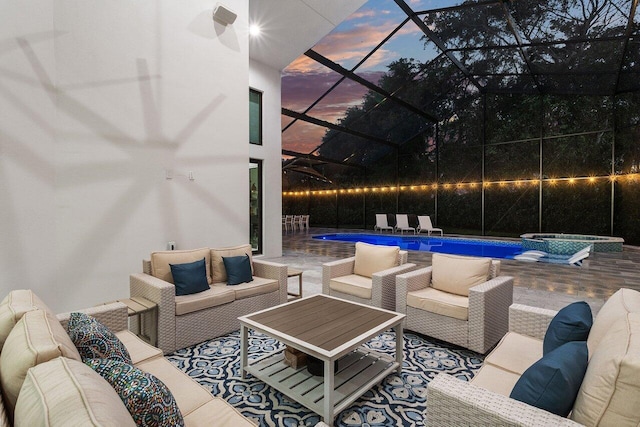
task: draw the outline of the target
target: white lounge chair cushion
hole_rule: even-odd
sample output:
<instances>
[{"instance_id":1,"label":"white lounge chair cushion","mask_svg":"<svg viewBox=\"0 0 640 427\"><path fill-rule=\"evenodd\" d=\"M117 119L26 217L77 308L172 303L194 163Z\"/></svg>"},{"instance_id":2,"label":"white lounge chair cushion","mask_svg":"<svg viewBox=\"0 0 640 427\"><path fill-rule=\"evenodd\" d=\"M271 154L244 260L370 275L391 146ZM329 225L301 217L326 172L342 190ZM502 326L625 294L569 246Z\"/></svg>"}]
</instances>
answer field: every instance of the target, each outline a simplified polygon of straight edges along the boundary
<instances>
[{"instance_id":1,"label":"white lounge chair cushion","mask_svg":"<svg viewBox=\"0 0 640 427\"><path fill-rule=\"evenodd\" d=\"M210 285L210 289L197 293L193 294L178 296L175 297L175 312L177 316L213 307L231 302L235 300L235 293L232 287L224 284Z\"/></svg>"},{"instance_id":2,"label":"white lounge chair cushion","mask_svg":"<svg viewBox=\"0 0 640 427\"><path fill-rule=\"evenodd\" d=\"M58 357L29 370L17 401L15 411L15 419L20 421L23 425L39 426L80 426L95 425L132 426L136 425L127 409L118 395L110 384L88 366L81 362L62 357Z\"/></svg>"},{"instance_id":3,"label":"white lounge chair cushion","mask_svg":"<svg viewBox=\"0 0 640 427\"><path fill-rule=\"evenodd\" d=\"M212 284L211 273L211 256L209 248L201 248L203 249L167 251L158 251L151 253L151 274L155 277L170 283L174 283L171 271L170 264L183 264L198 261L204 258L205 262L207 278L208 283Z\"/></svg>"},{"instance_id":4,"label":"white lounge chair cushion","mask_svg":"<svg viewBox=\"0 0 640 427\"><path fill-rule=\"evenodd\" d=\"M491 262L490 258L471 257L434 253L432 257L432 287L442 291L464 296L469 296L469 288L487 281L490 272Z\"/></svg>"},{"instance_id":5,"label":"white lounge chair cushion","mask_svg":"<svg viewBox=\"0 0 640 427\"><path fill-rule=\"evenodd\" d=\"M46 311L53 315L56 314L41 300L30 290L12 290L3 300L0 304L0 351L1 351L5 341L13 328L26 312L38 309Z\"/></svg>"},{"instance_id":6,"label":"white lounge chair cushion","mask_svg":"<svg viewBox=\"0 0 640 427\"><path fill-rule=\"evenodd\" d=\"M522 375L529 367L543 357L543 341L538 339L512 332L508 332L485 359L484 364L490 364L518 375Z\"/></svg>"},{"instance_id":7,"label":"white lounge chair cushion","mask_svg":"<svg viewBox=\"0 0 640 427\"><path fill-rule=\"evenodd\" d=\"M603 338L608 334L611 327L618 319L631 312L640 312L640 292L631 289L623 288L613 294L605 303L599 311L595 318L588 337L587 342L590 357L596 349Z\"/></svg>"},{"instance_id":8,"label":"white lounge chair cushion","mask_svg":"<svg viewBox=\"0 0 640 427\"><path fill-rule=\"evenodd\" d=\"M520 377L520 375L493 365L485 363L474 377L471 382L474 385L504 396L509 397L512 390Z\"/></svg>"},{"instance_id":9,"label":"white lounge chair cushion","mask_svg":"<svg viewBox=\"0 0 640 427\"><path fill-rule=\"evenodd\" d=\"M34 310L24 314L11 331L0 354L0 371L2 375L0 379L3 394L10 413L12 413L19 393L29 369L39 364L61 356L81 361L81 357L66 331L55 317L43 310Z\"/></svg>"},{"instance_id":10,"label":"white lounge chair cushion","mask_svg":"<svg viewBox=\"0 0 640 427\"><path fill-rule=\"evenodd\" d=\"M226 282L227 280L227 275L222 257L231 257L249 255L252 272L252 276L254 273L252 258L252 248L250 244L245 244L237 246L222 248L215 248L211 249L211 255L212 279L213 283Z\"/></svg>"},{"instance_id":11,"label":"white lounge chair cushion","mask_svg":"<svg viewBox=\"0 0 640 427\"><path fill-rule=\"evenodd\" d=\"M354 274L371 278L374 273L389 269L398 265L399 246L385 246L373 245L361 242L357 242L355 246L355 255Z\"/></svg>"},{"instance_id":12,"label":"white lounge chair cushion","mask_svg":"<svg viewBox=\"0 0 640 427\"><path fill-rule=\"evenodd\" d=\"M468 318L468 310L469 302L468 297L441 291L430 287L407 293L407 305L419 309L433 313L466 321Z\"/></svg>"},{"instance_id":13,"label":"white lounge chair cushion","mask_svg":"<svg viewBox=\"0 0 640 427\"><path fill-rule=\"evenodd\" d=\"M364 299L372 299L372 278L362 276L355 274L350 275L337 277L330 280L330 289L334 291L358 297Z\"/></svg>"},{"instance_id":14,"label":"white lounge chair cushion","mask_svg":"<svg viewBox=\"0 0 640 427\"><path fill-rule=\"evenodd\" d=\"M635 426L640 425L640 386L638 382L640 375L640 312L633 312L624 315L612 324L596 348L589 362L588 367L575 403L571 417L574 421L587 425L610 425L614 426L631 425Z\"/></svg>"}]
</instances>

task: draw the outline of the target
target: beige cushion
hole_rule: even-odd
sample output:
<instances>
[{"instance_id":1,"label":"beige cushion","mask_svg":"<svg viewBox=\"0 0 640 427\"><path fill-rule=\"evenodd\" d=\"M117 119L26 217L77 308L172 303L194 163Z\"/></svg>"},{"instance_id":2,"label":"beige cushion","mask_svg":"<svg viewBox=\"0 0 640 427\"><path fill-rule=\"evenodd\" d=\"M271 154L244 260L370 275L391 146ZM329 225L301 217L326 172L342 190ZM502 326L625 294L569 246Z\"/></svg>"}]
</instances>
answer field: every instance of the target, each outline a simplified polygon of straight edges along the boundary
<instances>
[{"instance_id":1,"label":"beige cushion","mask_svg":"<svg viewBox=\"0 0 640 427\"><path fill-rule=\"evenodd\" d=\"M84 363L62 357L58 357L29 370L17 400L15 411L15 419L25 426L135 426L133 419L118 395L108 382Z\"/></svg>"},{"instance_id":2,"label":"beige cushion","mask_svg":"<svg viewBox=\"0 0 640 427\"><path fill-rule=\"evenodd\" d=\"M20 390L29 368L48 361L57 357L62 356L81 361L79 354L70 338L57 319L45 311L39 310L26 312L12 330L7 339L3 350L0 354L0 380L9 412L12 413Z\"/></svg>"},{"instance_id":3,"label":"beige cushion","mask_svg":"<svg viewBox=\"0 0 640 427\"><path fill-rule=\"evenodd\" d=\"M640 292L630 289L622 288L613 294L605 303L599 311L590 330L587 341L590 357L599 343L607 334L612 325L618 320L626 315L627 313L640 311Z\"/></svg>"},{"instance_id":4,"label":"beige cushion","mask_svg":"<svg viewBox=\"0 0 640 427\"><path fill-rule=\"evenodd\" d=\"M191 413L211 400L212 396L209 391L204 388L182 371L177 368L164 358L156 358L139 363L137 367L142 370L155 376L163 382L169 389L173 395L180 410L183 416L186 417ZM215 418L205 425L218 424L213 422Z\"/></svg>"},{"instance_id":5,"label":"beige cushion","mask_svg":"<svg viewBox=\"0 0 640 427\"><path fill-rule=\"evenodd\" d=\"M129 330L124 330L118 332L115 334L118 338L125 346L130 355L132 360L132 364L136 365L141 362L153 358L163 356L163 351L147 343Z\"/></svg>"},{"instance_id":6,"label":"beige cushion","mask_svg":"<svg viewBox=\"0 0 640 427\"><path fill-rule=\"evenodd\" d=\"M170 264L178 264L189 263L205 259L206 271L208 283L212 284L211 273L211 264L210 251L207 247L202 249L171 251L159 251L151 253L151 272L153 276L173 284L174 283L171 271Z\"/></svg>"},{"instance_id":7,"label":"beige cushion","mask_svg":"<svg viewBox=\"0 0 640 427\"><path fill-rule=\"evenodd\" d=\"M574 421L587 425L616 426L640 426L640 311L624 315L611 325L609 329L596 348L588 364L586 373L576 400L571 417Z\"/></svg>"},{"instance_id":8,"label":"beige cushion","mask_svg":"<svg viewBox=\"0 0 640 427\"><path fill-rule=\"evenodd\" d=\"M469 302L467 297L437 290L433 288L430 287L420 290L407 293L407 305L422 310L437 314L462 320L468 320L468 310Z\"/></svg>"},{"instance_id":9,"label":"beige cushion","mask_svg":"<svg viewBox=\"0 0 640 427\"><path fill-rule=\"evenodd\" d=\"M372 299L372 279L355 274L352 275L342 276L331 279L329 284L330 290L358 297L364 299Z\"/></svg>"},{"instance_id":10,"label":"beige cushion","mask_svg":"<svg viewBox=\"0 0 640 427\"><path fill-rule=\"evenodd\" d=\"M484 364L482 367L474 377L471 382L474 385L504 396L509 397L510 393L520 377L520 375L514 373L500 368L490 364Z\"/></svg>"},{"instance_id":11,"label":"beige cushion","mask_svg":"<svg viewBox=\"0 0 640 427\"><path fill-rule=\"evenodd\" d=\"M279 290L279 281L274 279L268 279L254 276L252 281L247 283L242 283L237 285L227 286L225 283L224 285L235 292L235 299L241 299L263 294L274 292Z\"/></svg>"},{"instance_id":12,"label":"beige cushion","mask_svg":"<svg viewBox=\"0 0 640 427\"><path fill-rule=\"evenodd\" d=\"M465 296L469 296L469 288L487 281L491 264L491 258L485 258L471 257L434 253L432 257L432 284L433 288L443 291Z\"/></svg>"},{"instance_id":13,"label":"beige cushion","mask_svg":"<svg viewBox=\"0 0 640 427\"><path fill-rule=\"evenodd\" d=\"M217 286L214 284L207 290L194 294L178 296L175 297L175 309L176 315L181 315L216 306L228 303L235 300L235 294L233 290L224 286Z\"/></svg>"},{"instance_id":14,"label":"beige cushion","mask_svg":"<svg viewBox=\"0 0 640 427\"><path fill-rule=\"evenodd\" d=\"M211 249L212 283L227 282L227 276L222 257L227 257L242 256L246 254L249 256L251 262L252 274L254 273L252 258L252 248L250 244L245 244L245 245L223 248L217 248Z\"/></svg>"},{"instance_id":15,"label":"beige cushion","mask_svg":"<svg viewBox=\"0 0 640 427\"><path fill-rule=\"evenodd\" d=\"M374 273L389 269L398 265L399 246L385 246L373 245L361 242L355 243L355 255L354 274L371 278Z\"/></svg>"},{"instance_id":16,"label":"beige cushion","mask_svg":"<svg viewBox=\"0 0 640 427\"><path fill-rule=\"evenodd\" d=\"M11 330L20 319L25 312L40 309L47 311L52 314L54 314L43 301L38 298L31 290L13 290L6 296L0 304L0 352Z\"/></svg>"},{"instance_id":17,"label":"beige cushion","mask_svg":"<svg viewBox=\"0 0 640 427\"><path fill-rule=\"evenodd\" d=\"M485 359L484 364L488 363L519 375L523 374L526 370L537 361L542 358L543 341L513 332L508 332Z\"/></svg>"},{"instance_id":18,"label":"beige cushion","mask_svg":"<svg viewBox=\"0 0 640 427\"><path fill-rule=\"evenodd\" d=\"M255 427L255 425L242 415L239 411L222 399L218 397L214 397L213 399L184 417L185 426L209 426L213 425L235 427Z\"/></svg>"}]
</instances>

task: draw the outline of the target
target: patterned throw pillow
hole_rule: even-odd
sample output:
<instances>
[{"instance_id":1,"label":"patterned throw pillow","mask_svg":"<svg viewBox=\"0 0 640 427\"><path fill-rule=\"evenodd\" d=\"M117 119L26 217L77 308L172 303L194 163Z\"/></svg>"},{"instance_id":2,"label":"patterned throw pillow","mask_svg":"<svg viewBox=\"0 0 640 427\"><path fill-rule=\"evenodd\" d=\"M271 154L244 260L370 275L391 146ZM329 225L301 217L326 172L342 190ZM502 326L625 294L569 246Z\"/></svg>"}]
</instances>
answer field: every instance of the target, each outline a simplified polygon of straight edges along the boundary
<instances>
[{"instance_id":1,"label":"patterned throw pillow","mask_svg":"<svg viewBox=\"0 0 640 427\"><path fill-rule=\"evenodd\" d=\"M116 360L98 359L85 360L85 363L101 375L105 380L111 384L127 408L137 425L150 427L157 426L184 426L184 420L175 400L168 388L156 377L133 366Z\"/></svg>"},{"instance_id":2,"label":"patterned throw pillow","mask_svg":"<svg viewBox=\"0 0 640 427\"><path fill-rule=\"evenodd\" d=\"M129 352L121 341L108 328L93 317L84 313L71 313L67 329L68 333L81 356L83 361L87 359L108 359L117 360L131 364L132 362Z\"/></svg>"}]
</instances>

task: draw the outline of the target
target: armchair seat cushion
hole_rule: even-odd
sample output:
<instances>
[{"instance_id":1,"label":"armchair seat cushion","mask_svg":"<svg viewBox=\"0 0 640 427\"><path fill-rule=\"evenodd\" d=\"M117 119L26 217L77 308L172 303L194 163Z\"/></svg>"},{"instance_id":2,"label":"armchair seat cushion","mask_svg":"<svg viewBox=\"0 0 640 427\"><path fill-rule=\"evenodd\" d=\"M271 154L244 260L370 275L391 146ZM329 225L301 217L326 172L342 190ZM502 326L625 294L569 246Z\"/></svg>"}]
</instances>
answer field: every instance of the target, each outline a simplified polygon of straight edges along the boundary
<instances>
[{"instance_id":1,"label":"armchair seat cushion","mask_svg":"<svg viewBox=\"0 0 640 427\"><path fill-rule=\"evenodd\" d=\"M508 332L485 359L485 364L490 364L514 373L520 376L531 366L543 356L543 341L524 335L512 332Z\"/></svg>"},{"instance_id":2,"label":"armchair seat cushion","mask_svg":"<svg viewBox=\"0 0 640 427\"><path fill-rule=\"evenodd\" d=\"M364 299L372 299L372 279L370 278L355 274L337 277L330 280L330 289L337 292L355 296Z\"/></svg>"},{"instance_id":3,"label":"armchair seat cushion","mask_svg":"<svg viewBox=\"0 0 640 427\"><path fill-rule=\"evenodd\" d=\"M434 253L432 257L432 285L435 289L464 296L469 296L469 288L485 282L489 279L491 264L491 258L482 258Z\"/></svg>"},{"instance_id":4,"label":"armchair seat cushion","mask_svg":"<svg viewBox=\"0 0 640 427\"><path fill-rule=\"evenodd\" d=\"M115 333L118 338L125 346L131 357L131 361L134 366L143 361L164 356L161 350L145 342L132 332L128 330L123 330Z\"/></svg>"},{"instance_id":5,"label":"armchair seat cushion","mask_svg":"<svg viewBox=\"0 0 640 427\"><path fill-rule=\"evenodd\" d=\"M263 294L267 294L279 290L279 281L274 279L270 279L254 276L252 282L242 283L237 285L229 286L225 283L216 283L211 287L219 287L232 290L235 294L235 299L237 300Z\"/></svg>"},{"instance_id":6,"label":"armchair seat cushion","mask_svg":"<svg viewBox=\"0 0 640 427\"><path fill-rule=\"evenodd\" d=\"M468 313L469 301L468 297L463 296L441 291L430 287L407 293L407 305L419 309L433 313L466 321L468 318Z\"/></svg>"},{"instance_id":7,"label":"armchair seat cushion","mask_svg":"<svg viewBox=\"0 0 640 427\"><path fill-rule=\"evenodd\" d=\"M228 303L234 301L235 297L235 294L233 290L226 287L214 286L210 286L210 289L194 294L179 296L175 296L175 311L177 316L193 312Z\"/></svg>"},{"instance_id":8,"label":"armchair seat cushion","mask_svg":"<svg viewBox=\"0 0 640 427\"><path fill-rule=\"evenodd\" d=\"M485 363L474 377L471 382L475 386L482 387L482 388L504 396L509 397L513 388L519 379L520 375L497 366L491 364Z\"/></svg>"}]
</instances>

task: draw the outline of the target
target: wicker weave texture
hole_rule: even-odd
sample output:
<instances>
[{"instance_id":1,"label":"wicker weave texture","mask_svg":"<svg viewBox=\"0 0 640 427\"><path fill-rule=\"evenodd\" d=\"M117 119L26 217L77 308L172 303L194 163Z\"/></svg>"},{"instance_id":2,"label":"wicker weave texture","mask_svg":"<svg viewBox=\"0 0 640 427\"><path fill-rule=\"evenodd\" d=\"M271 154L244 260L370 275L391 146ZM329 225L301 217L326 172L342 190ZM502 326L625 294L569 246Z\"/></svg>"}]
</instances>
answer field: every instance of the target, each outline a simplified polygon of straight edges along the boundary
<instances>
[{"instance_id":1,"label":"wicker weave texture","mask_svg":"<svg viewBox=\"0 0 640 427\"><path fill-rule=\"evenodd\" d=\"M278 290L270 293L237 300L226 304L182 315L176 317L176 349L188 347L231 332L240 328L239 317L280 304L280 294Z\"/></svg>"},{"instance_id":2,"label":"wicker weave texture","mask_svg":"<svg viewBox=\"0 0 640 427\"><path fill-rule=\"evenodd\" d=\"M118 302L111 303L74 311L75 312L81 312L92 316L113 331L120 331L128 329L128 310L125 304ZM61 313L56 316L66 331L71 312L66 313Z\"/></svg>"},{"instance_id":3,"label":"wicker weave texture","mask_svg":"<svg viewBox=\"0 0 640 427\"><path fill-rule=\"evenodd\" d=\"M541 340L543 340L550 322L557 313L557 311L518 304L513 304L509 309L509 331L532 337Z\"/></svg>"},{"instance_id":4,"label":"wicker weave texture","mask_svg":"<svg viewBox=\"0 0 640 427\"><path fill-rule=\"evenodd\" d=\"M440 374L428 384L427 393L426 425L433 427L484 426L525 426L529 427L556 426L576 427L582 425L572 421L507 397L481 388L446 374Z\"/></svg>"},{"instance_id":5,"label":"wicker weave texture","mask_svg":"<svg viewBox=\"0 0 640 427\"><path fill-rule=\"evenodd\" d=\"M254 275L258 277L277 280L279 281L279 303L285 303L288 299L287 291L288 281L288 269L287 265L257 259L253 258Z\"/></svg>"}]
</instances>

